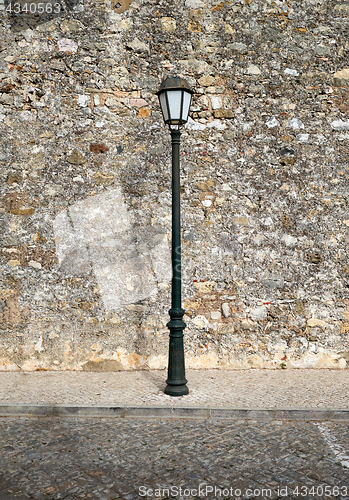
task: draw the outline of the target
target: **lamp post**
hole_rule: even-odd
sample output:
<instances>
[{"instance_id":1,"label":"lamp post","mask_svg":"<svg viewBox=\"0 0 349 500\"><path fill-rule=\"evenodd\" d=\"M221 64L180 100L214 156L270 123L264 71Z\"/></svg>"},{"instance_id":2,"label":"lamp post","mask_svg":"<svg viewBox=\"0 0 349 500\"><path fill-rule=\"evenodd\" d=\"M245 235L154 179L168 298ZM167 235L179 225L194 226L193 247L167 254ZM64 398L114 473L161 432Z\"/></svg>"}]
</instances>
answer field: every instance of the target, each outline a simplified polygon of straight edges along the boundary
<instances>
[{"instance_id":1,"label":"lamp post","mask_svg":"<svg viewBox=\"0 0 349 500\"><path fill-rule=\"evenodd\" d=\"M167 326L170 330L169 353L167 385L164 392L172 396L181 396L189 393L185 376L185 371L183 337L183 331L186 326L183 320L184 311L181 302L181 251L180 206L180 129L187 120L191 101L192 91L186 81L180 77L174 76L163 81L157 94L165 123L169 125L172 144L172 280L170 320Z\"/></svg>"}]
</instances>

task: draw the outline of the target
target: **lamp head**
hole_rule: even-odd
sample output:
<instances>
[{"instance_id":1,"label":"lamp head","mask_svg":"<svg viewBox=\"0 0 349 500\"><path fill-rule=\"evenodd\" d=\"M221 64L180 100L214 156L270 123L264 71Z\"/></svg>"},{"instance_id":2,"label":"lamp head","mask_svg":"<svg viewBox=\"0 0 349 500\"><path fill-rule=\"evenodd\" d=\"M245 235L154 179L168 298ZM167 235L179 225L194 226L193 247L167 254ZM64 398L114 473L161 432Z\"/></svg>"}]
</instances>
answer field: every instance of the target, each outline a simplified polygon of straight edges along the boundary
<instances>
[{"instance_id":1,"label":"lamp head","mask_svg":"<svg viewBox=\"0 0 349 500\"><path fill-rule=\"evenodd\" d=\"M180 129L183 124L187 122L191 100L191 97L193 93L187 81L181 77L175 76L171 76L163 81L157 94L159 99L160 105L165 123L169 125L170 129Z\"/></svg>"}]
</instances>

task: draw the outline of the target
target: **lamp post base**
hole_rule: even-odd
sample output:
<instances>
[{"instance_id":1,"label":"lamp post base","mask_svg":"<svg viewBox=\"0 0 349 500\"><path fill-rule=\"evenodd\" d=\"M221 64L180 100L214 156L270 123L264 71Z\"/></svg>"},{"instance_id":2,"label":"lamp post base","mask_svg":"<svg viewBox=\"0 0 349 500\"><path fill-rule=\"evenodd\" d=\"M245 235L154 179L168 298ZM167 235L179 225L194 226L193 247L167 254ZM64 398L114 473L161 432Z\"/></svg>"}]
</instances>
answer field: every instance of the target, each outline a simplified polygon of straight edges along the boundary
<instances>
[{"instance_id":1,"label":"lamp post base","mask_svg":"<svg viewBox=\"0 0 349 500\"><path fill-rule=\"evenodd\" d=\"M171 396L181 396L189 394L189 390L186 384L187 381L185 381L185 383L181 385L171 385L167 384L166 389L165 387L164 393Z\"/></svg>"},{"instance_id":2,"label":"lamp post base","mask_svg":"<svg viewBox=\"0 0 349 500\"><path fill-rule=\"evenodd\" d=\"M185 311L181 308L173 308L169 311L171 319L167 325L170 331L169 356L168 373L168 377L166 381L167 385L164 392L171 396L181 396L186 395L190 392L187 386L187 381L185 377L184 349L183 346L183 331L186 326L185 322L182 319Z\"/></svg>"}]
</instances>

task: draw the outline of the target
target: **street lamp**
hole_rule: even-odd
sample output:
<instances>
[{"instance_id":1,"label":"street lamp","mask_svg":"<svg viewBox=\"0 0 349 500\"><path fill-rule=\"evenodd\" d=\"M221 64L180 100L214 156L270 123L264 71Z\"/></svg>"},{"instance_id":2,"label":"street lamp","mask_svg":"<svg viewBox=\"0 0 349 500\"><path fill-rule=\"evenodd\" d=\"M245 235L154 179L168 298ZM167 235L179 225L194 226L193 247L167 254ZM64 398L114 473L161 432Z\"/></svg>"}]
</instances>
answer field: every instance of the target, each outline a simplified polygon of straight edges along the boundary
<instances>
[{"instance_id":1,"label":"street lamp","mask_svg":"<svg viewBox=\"0 0 349 500\"><path fill-rule=\"evenodd\" d=\"M167 326L170 330L169 355L167 385L164 392L172 396L180 396L188 394L189 390L186 384L185 371L183 337L183 331L186 326L183 320L184 310L181 305L181 244L180 221L180 128L187 121L193 92L186 81L178 76L168 78L162 82L160 89L157 93L165 123L169 125L172 144L172 291L171 308L169 312L170 320Z\"/></svg>"}]
</instances>

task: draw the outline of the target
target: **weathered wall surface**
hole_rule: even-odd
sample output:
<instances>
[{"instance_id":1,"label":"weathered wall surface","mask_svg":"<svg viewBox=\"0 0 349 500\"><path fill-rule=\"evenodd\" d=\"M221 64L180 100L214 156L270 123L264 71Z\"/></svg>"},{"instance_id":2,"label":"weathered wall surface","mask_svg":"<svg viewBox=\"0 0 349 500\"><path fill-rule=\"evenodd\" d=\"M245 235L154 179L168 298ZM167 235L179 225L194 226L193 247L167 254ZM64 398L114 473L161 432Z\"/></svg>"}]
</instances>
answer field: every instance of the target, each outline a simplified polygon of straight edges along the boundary
<instances>
[{"instance_id":1,"label":"weathered wall surface","mask_svg":"<svg viewBox=\"0 0 349 500\"><path fill-rule=\"evenodd\" d=\"M171 224L170 135L164 127L155 93L164 77L176 73L187 79L195 91L190 118L182 136L183 293L187 327L185 332L186 364L191 367L345 367L349 357L349 225L348 196L349 78L348 3L322 0L248 0L124 1L97 0L71 3L68 10L35 18L2 10L0 50L0 214L0 275L0 370L70 369L101 370L163 368L167 363L168 333L166 326L170 304L170 240Z\"/></svg>"}]
</instances>

